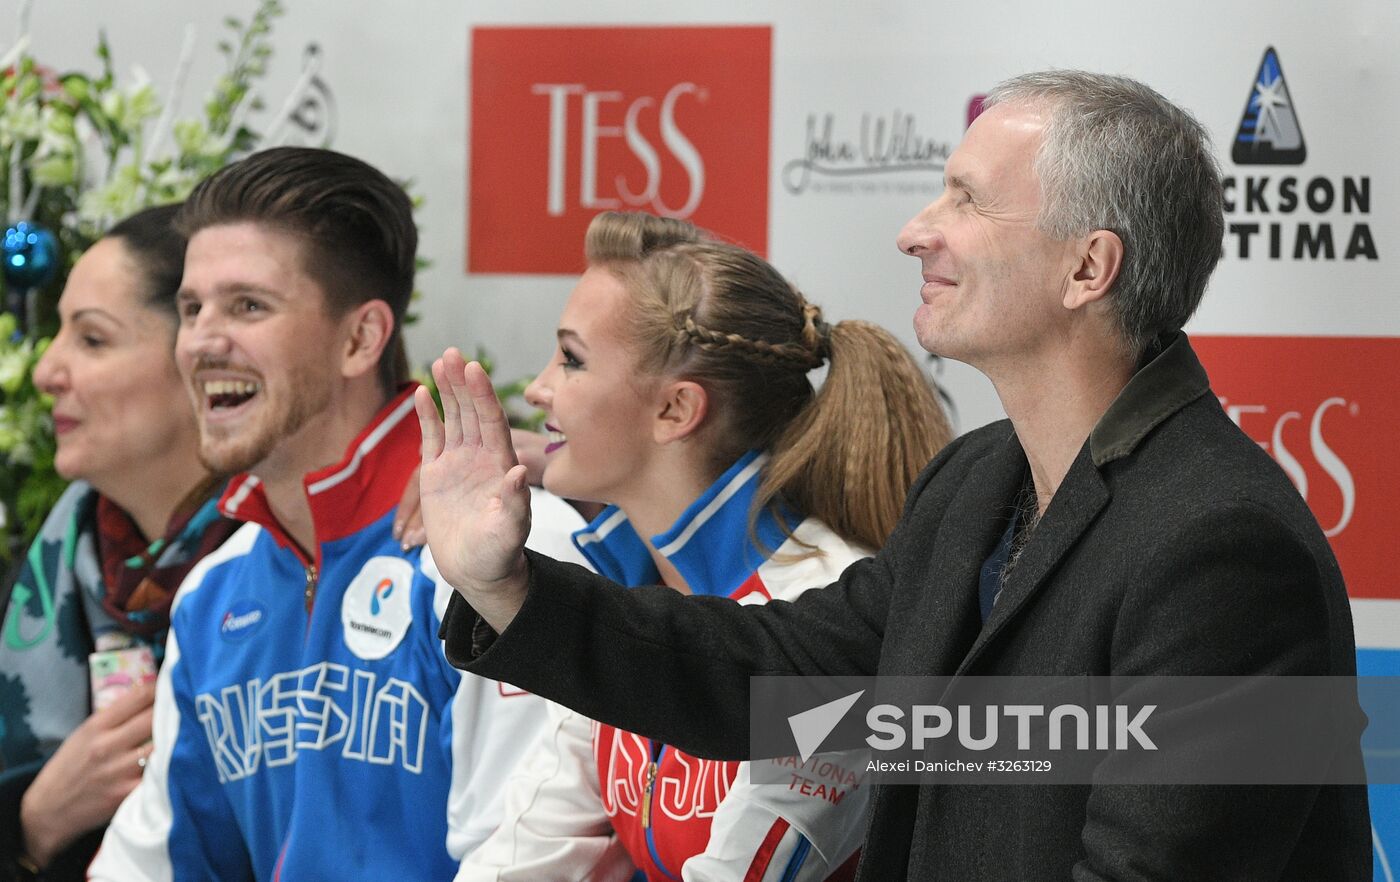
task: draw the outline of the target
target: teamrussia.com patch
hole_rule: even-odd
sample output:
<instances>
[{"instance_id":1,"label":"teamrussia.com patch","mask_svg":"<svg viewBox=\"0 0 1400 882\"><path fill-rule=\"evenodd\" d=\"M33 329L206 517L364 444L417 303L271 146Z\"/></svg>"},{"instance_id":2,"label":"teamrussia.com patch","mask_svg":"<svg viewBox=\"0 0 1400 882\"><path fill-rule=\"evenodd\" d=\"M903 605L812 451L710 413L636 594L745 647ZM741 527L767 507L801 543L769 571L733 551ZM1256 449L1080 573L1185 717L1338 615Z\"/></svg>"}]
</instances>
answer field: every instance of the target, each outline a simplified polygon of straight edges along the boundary
<instances>
[{"instance_id":1,"label":"teamrussia.com patch","mask_svg":"<svg viewBox=\"0 0 1400 882\"><path fill-rule=\"evenodd\" d=\"M750 728L753 783L784 787L836 803L862 783L965 784L1400 784L1400 677L1084 677L832 677L760 677L751 679Z\"/></svg>"}]
</instances>

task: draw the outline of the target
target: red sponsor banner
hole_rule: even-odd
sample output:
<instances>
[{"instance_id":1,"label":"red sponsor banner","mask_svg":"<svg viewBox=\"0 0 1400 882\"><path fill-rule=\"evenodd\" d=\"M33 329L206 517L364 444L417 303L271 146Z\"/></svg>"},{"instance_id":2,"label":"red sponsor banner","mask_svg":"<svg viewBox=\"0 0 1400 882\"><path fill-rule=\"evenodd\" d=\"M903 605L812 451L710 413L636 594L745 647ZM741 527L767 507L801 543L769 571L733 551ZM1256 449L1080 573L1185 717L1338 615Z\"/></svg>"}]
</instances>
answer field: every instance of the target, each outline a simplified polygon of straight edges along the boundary
<instances>
[{"instance_id":1,"label":"red sponsor banner","mask_svg":"<svg viewBox=\"0 0 1400 882\"><path fill-rule=\"evenodd\" d=\"M591 218L606 209L637 210L690 220L763 254L767 244L771 58L771 27L480 27L472 29L470 190L468 200L467 271L481 273L574 274L583 269L582 238Z\"/></svg>"},{"instance_id":2,"label":"red sponsor banner","mask_svg":"<svg viewBox=\"0 0 1400 882\"><path fill-rule=\"evenodd\" d=\"M1351 597L1400 599L1400 558L1397 528L1400 524L1400 396L1400 338L1192 336L1192 343L1211 377L1212 387L1231 418L1270 454L1295 484L1328 536L1343 571Z\"/></svg>"}]
</instances>

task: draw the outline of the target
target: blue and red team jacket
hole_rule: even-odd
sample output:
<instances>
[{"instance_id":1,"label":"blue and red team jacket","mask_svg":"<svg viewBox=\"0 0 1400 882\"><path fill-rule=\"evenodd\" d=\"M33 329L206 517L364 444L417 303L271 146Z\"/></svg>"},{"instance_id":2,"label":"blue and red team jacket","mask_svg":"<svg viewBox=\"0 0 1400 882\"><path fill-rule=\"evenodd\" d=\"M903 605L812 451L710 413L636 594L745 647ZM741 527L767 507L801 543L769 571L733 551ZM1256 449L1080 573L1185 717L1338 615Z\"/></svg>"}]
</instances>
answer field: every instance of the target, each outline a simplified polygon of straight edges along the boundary
<instances>
[{"instance_id":1,"label":"blue and red team jacket","mask_svg":"<svg viewBox=\"0 0 1400 882\"><path fill-rule=\"evenodd\" d=\"M88 873L98 880L237 880L453 879L462 858L499 824L504 781L546 722L543 700L449 666L436 633L452 589L441 582L427 552L404 551L390 533L395 508L419 459L420 435L410 388L395 397L351 445L342 461L303 479L317 534L314 558L304 557L273 517L257 477L235 478L220 504L228 516L250 522L193 570L176 595L165 664L158 678L153 752L139 787L122 804ZM567 533L583 521L563 500L539 492L532 497L534 523L530 544L554 556L573 554Z\"/></svg>"}]
</instances>

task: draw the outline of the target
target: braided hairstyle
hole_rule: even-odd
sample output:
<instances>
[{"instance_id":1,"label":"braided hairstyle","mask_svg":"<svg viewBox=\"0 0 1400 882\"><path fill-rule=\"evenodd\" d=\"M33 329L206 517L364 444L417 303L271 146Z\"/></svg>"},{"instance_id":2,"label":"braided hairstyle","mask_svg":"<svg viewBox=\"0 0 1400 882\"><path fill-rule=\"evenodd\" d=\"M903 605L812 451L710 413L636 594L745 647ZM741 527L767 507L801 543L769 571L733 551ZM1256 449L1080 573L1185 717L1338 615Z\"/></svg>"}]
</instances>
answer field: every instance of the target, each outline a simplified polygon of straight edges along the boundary
<instances>
[{"instance_id":1,"label":"braided hairstyle","mask_svg":"<svg viewBox=\"0 0 1400 882\"><path fill-rule=\"evenodd\" d=\"M824 322L820 308L810 303L767 262L746 249L716 240L687 222L639 213L606 212L593 219L584 242L588 262L614 274L629 292L633 307L620 320L643 374L686 378L706 388L712 414L698 434L707 444L716 476L751 448L770 452L752 514L781 502L822 521L841 536L875 549L885 542L898 519L905 495L918 472L951 438L951 430L931 384L909 352L888 332L865 321ZM815 392L807 373L826 363L830 367L820 392Z\"/></svg>"}]
</instances>

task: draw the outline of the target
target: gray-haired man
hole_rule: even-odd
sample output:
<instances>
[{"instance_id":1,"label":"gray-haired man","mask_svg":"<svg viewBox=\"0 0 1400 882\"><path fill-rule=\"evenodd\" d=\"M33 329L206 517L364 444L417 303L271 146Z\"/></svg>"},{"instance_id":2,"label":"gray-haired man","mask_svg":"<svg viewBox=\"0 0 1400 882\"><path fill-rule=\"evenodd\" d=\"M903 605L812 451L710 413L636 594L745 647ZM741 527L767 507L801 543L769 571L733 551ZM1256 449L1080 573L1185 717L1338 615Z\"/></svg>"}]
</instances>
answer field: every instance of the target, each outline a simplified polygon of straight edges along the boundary
<instances>
[{"instance_id":1,"label":"gray-haired man","mask_svg":"<svg viewBox=\"0 0 1400 882\"><path fill-rule=\"evenodd\" d=\"M923 264L916 334L927 350L971 364L991 378L1009 418L955 440L915 482L901 524L878 557L852 565L838 582L792 603L745 608L663 592L625 593L580 570L519 550L527 519L508 441L490 415L490 389L479 369L458 370L449 385L473 402L446 446L434 412L419 402L425 425L424 508L429 537L443 574L459 591L445 621L449 658L474 672L516 683L617 725L707 756L742 757L748 749L749 676L759 674L1002 676L1023 675L1352 675L1355 669L1350 609L1338 567L1316 522L1280 470L1225 417L1181 328L1198 304L1220 253L1223 223L1219 175L1203 129L1185 112L1134 80L1074 72L1020 76L997 87L946 168L947 190L899 233L898 246ZM883 786L876 793L859 875L863 879L1371 879L1366 794L1361 787L1113 787ZM496 464L503 481L475 498L455 478L468 464ZM1358 761L1354 742L1338 755L1342 764ZM500 546L466 537L494 532Z\"/></svg>"}]
</instances>

